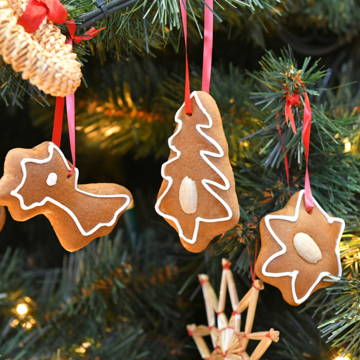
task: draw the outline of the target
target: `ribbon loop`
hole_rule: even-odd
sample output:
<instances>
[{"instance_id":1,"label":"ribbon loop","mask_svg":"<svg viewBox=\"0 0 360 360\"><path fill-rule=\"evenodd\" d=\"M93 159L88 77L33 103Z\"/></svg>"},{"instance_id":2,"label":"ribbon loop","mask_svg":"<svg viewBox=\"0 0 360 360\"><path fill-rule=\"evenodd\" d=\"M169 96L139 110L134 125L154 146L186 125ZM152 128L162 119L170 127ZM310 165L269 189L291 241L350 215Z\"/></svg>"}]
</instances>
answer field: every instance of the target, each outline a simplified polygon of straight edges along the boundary
<instances>
[{"instance_id":1,"label":"ribbon loop","mask_svg":"<svg viewBox=\"0 0 360 360\"><path fill-rule=\"evenodd\" d=\"M303 127L303 141L305 149L306 170L305 179L305 203L306 211L309 212L314 208L314 204L313 199L310 183L308 168L310 141L311 124L312 116L310 103L307 92L305 92L304 112Z\"/></svg>"},{"instance_id":2,"label":"ribbon loop","mask_svg":"<svg viewBox=\"0 0 360 360\"><path fill-rule=\"evenodd\" d=\"M75 171L76 163L76 158L75 151L76 153L75 142L75 93L66 96L66 101L67 115L69 135L70 145L72 157L72 168L69 173L69 176L72 176ZM61 143L62 127L63 120L64 104L65 98L61 97L56 97L56 103L52 141L52 142L59 147ZM73 19L66 24L71 38L66 40L66 44L70 44L72 46L74 41L79 43L83 40L89 40L93 38L97 33L106 28L102 28L98 30L92 28L85 33L84 36L79 36L75 35L76 29L76 25Z\"/></svg>"},{"instance_id":3,"label":"ribbon loop","mask_svg":"<svg viewBox=\"0 0 360 360\"><path fill-rule=\"evenodd\" d=\"M210 89L210 83L212 62L213 42L213 0L205 0L204 13L204 39L203 62L202 85L202 91L209 93Z\"/></svg>"},{"instance_id":4,"label":"ribbon loop","mask_svg":"<svg viewBox=\"0 0 360 360\"><path fill-rule=\"evenodd\" d=\"M183 29L185 44L186 62L185 67L186 65L185 84L185 106L186 114L191 115L192 113L190 94L190 90L189 71L188 61L187 42L187 15L186 4L186 0L180 0L181 13L182 17L183 25Z\"/></svg>"},{"instance_id":5,"label":"ribbon loop","mask_svg":"<svg viewBox=\"0 0 360 360\"><path fill-rule=\"evenodd\" d=\"M306 168L305 179L305 203L306 211L309 212L314 208L314 204L312 194L308 169L309 154L311 125L312 115L311 110L310 103L307 92L305 91L304 109L303 122L303 129L302 134L305 151ZM293 132L296 134L296 128L291 106L298 106L300 103L300 95L294 93L291 97L288 91L286 98L285 113L285 118L288 125L289 120L290 120ZM284 158L287 167L287 158ZM281 132L278 128L280 137L281 139ZM289 183L289 177L288 179L288 185ZM284 148L283 146L283 151L285 151ZM287 175L288 178L288 172Z\"/></svg>"},{"instance_id":6,"label":"ribbon loop","mask_svg":"<svg viewBox=\"0 0 360 360\"><path fill-rule=\"evenodd\" d=\"M213 0L205 0L204 9L204 43L203 62L202 85L202 91L209 93L210 87L211 70L212 64L213 40ZM186 66L185 77L185 106L186 114L191 115L192 113L190 93L189 68L188 64L187 39L187 21L186 0L180 0L180 4L183 26L185 45Z\"/></svg>"}]
</instances>

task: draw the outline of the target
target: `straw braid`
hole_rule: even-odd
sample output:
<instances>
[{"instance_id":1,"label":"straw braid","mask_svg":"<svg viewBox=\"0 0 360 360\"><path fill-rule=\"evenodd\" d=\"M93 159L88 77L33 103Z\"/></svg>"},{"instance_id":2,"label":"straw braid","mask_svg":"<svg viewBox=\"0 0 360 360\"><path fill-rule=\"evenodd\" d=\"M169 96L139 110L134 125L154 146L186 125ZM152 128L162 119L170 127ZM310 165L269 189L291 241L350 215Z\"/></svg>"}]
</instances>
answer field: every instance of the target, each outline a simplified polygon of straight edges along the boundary
<instances>
[{"instance_id":1,"label":"straw braid","mask_svg":"<svg viewBox=\"0 0 360 360\"><path fill-rule=\"evenodd\" d=\"M60 29L50 22L44 22L32 35L25 32L23 27L17 24L17 20L26 8L27 0L0 0L0 55L2 55L5 62L11 65L15 71L22 73L23 79L29 79L30 83L36 86L41 90L50 95L63 97L69 94L74 93L81 83L81 65L76 59L76 54L71 53L71 46L65 44L66 38L60 33Z\"/></svg>"}]
</instances>

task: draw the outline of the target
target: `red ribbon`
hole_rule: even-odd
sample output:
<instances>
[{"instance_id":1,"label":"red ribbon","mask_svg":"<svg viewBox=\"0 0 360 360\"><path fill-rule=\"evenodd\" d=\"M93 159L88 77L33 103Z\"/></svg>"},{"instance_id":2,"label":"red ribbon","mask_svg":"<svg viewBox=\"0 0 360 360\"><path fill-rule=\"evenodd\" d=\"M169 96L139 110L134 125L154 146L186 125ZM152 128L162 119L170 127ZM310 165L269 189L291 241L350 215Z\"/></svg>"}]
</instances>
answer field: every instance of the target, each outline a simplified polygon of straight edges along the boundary
<instances>
[{"instance_id":1,"label":"red ribbon","mask_svg":"<svg viewBox=\"0 0 360 360\"><path fill-rule=\"evenodd\" d=\"M18 20L16 24L23 26L26 32L31 33L38 29L41 24L46 17L48 21L51 21L55 23L60 24L66 21L67 15L67 11L64 7L59 0L29 0L25 11Z\"/></svg>"},{"instance_id":2,"label":"red ribbon","mask_svg":"<svg viewBox=\"0 0 360 360\"><path fill-rule=\"evenodd\" d=\"M96 29L93 27L88 30L84 35L77 35L75 34L76 30L76 25L74 19L70 19L66 24L67 27L69 32L70 38L74 40L74 42L78 44L79 43L83 40L90 40L96 36L99 32L107 28L105 27L104 27L100 29Z\"/></svg>"},{"instance_id":3,"label":"red ribbon","mask_svg":"<svg viewBox=\"0 0 360 360\"><path fill-rule=\"evenodd\" d=\"M305 177L305 203L306 211L309 212L314 208L314 204L312 194L308 169L309 150L310 144L311 121L312 117L310 103L307 92L305 91L304 111L303 124L303 142L305 149L306 170ZM294 93L291 97L288 92L286 99L285 112L285 117L288 124L289 118L294 133L296 134L296 128L294 119L291 107L293 105L298 106L300 103L300 95ZM281 137L280 129L279 131L280 137ZM287 159L284 160L287 162Z\"/></svg>"},{"instance_id":4,"label":"red ribbon","mask_svg":"<svg viewBox=\"0 0 360 360\"><path fill-rule=\"evenodd\" d=\"M310 143L311 122L312 116L311 110L310 103L307 92L305 92L304 116L303 121L303 141L305 149L306 168L305 181L305 203L306 211L309 212L314 208L314 204L313 199L310 183L308 168L309 151Z\"/></svg>"},{"instance_id":5,"label":"red ribbon","mask_svg":"<svg viewBox=\"0 0 360 360\"><path fill-rule=\"evenodd\" d=\"M291 96L290 97L289 92L286 97L285 114L285 118L288 125L289 121L289 119L291 124L293 132L296 134L297 133L296 128L291 106L298 106L300 103L300 95L295 93Z\"/></svg>"},{"instance_id":6,"label":"red ribbon","mask_svg":"<svg viewBox=\"0 0 360 360\"><path fill-rule=\"evenodd\" d=\"M210 87L211 70L212 62L213 40L213 0L205 0L204 11L204 43L203 64L202 87L202 91L209 93ZM190 92L189 69L188 63L187 42L187 21L186 0L180 0L180 4L183 26L184 35L185 43L186 63L185 86L185 109L187 114L190 115L192 114Z\"/></svg>"},{"instance_id":7,"label":"red ribbon","mask_svg":"<svg viewBox=\"0 0 360 360\"><path fill-rule=\"evenodd\" d=\"M66 95L66 102L68 125L70 144L72 159L73 166L69 173L69 177L74 174L76 164L75 131L75 94ZM61 142L62 129L64 106L64 102L65 98L61 97L57 97L56 102L53 133L52 138L52 142L60 148ZM79 36L75 35L76 30L76 26L72 18L67 25L69 31L70 37L66 42L68 44L73 45L73 40L79 43L83 40L89 40L93 38L98 32L104 29L104 28L97 30L92 28L84 34L89 36Z\"/></svg>"},{"instance_id":8,"label":"red ribbon","mask_svg":"<svg viewBox=\"0 0 360 360\"><path fill-rule=\"evenodd\" d=\"M52 138L52 142L60 148L61 144L62 128L63 118L64 108L64 104L65 98L63 97L57 97L56 99L56 103L54 121L53 131Z\"/></svg>"}]
</instances>

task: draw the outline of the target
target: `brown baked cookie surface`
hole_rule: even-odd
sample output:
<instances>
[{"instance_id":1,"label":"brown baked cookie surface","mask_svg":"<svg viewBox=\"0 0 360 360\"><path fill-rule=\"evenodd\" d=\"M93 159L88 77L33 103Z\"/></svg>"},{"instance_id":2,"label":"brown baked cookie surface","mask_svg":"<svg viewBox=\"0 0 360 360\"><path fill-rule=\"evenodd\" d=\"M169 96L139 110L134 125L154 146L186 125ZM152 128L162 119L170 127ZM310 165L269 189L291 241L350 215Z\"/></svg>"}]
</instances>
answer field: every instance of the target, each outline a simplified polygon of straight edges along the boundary
<instances>
[{"instance_id":1,"label":"brown baked cookie surface","mask_svg":"<svg viewBox=\"0 0 360 360\"><path fill-rule=\"evenodd\" d=\"M294 194L283 209L265 216L260 222L261 250L255 268L257 276L264 281L280 289L285 301L294 306L300 305L314 292L318 289L329 286L333 283L321 280L330 274L338 276L342 274L340 259L339 244L345 225L342 219L332 217L326 213L314 199L314 208L309 214L305 209L304 190Z\"/></svg>"},{"instance_id":2,"label":"brown baked cookie surface","mask_svg":"<svg viewBox=\"0 0 360 360\"><path fill-rule=\"evenodd\" d=\"M175 117L177 124L174 134L169 139L170 155L168 161L162 165L162 175L163 179L155 209L179 234L181 242L186 249L193 252L199 252L205 249L209 243L214 237L227 231L236 225L240 216L239 208L235 188L235 181L228 155L228 146L223 129L221 115L213 98L207 93L198 91L191 94L192 116L187 116L184 105L180 108Z\"/></svg>"},{"instance_id":3,"label":"brown baked cookie surface","mask_svg":"<svg viewBox=\"0 0 360 360\"><path fill-rule=\"evenodd\" d=\"M129 191L125 188L116 184L93 184L81 185L77 184L79 172L76 168L74 175L69 176L69 171L72 167L57 146L50 142L45 142L32 149L13 149L6 156L4 168L4 175L0 181L0 204L8 207L10 213L15 220L24 221L42 213L49 219L62 246L69 251L75 251L83 247L95 238L109 234L112 230L120 216L131 203L132 197Z\"/></svg>"}]
</instances>

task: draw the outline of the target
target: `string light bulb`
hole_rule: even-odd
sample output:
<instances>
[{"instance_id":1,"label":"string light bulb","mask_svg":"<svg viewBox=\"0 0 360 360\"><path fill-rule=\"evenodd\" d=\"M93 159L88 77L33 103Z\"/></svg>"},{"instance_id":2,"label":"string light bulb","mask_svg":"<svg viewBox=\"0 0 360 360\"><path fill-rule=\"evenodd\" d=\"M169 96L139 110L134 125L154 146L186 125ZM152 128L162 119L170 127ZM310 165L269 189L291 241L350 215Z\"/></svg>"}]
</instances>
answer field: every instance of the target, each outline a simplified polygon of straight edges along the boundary
<instances>
[{"instance_id":1,"label":"string light bulb","mask_svg":"<svg viewBox=\"0 0 360 360\"><path fill-rule=\"evenodd\" d=\"M351 151L351 141L350 143L349 138L346 138L343 140L344 144L344 152L346 153Z\"/></svg>"},{"instance_id":2,"label":"string light bulb","mask_svg":"<svg viewBox=\"0 0 360 360\"><path fill-rule=\"evenodd\" d=\"M19 315L24 315L28 312L28 308L26 304L19 304L18 306L17 304L16 311Z\"/></svg>"}]
</instances>

